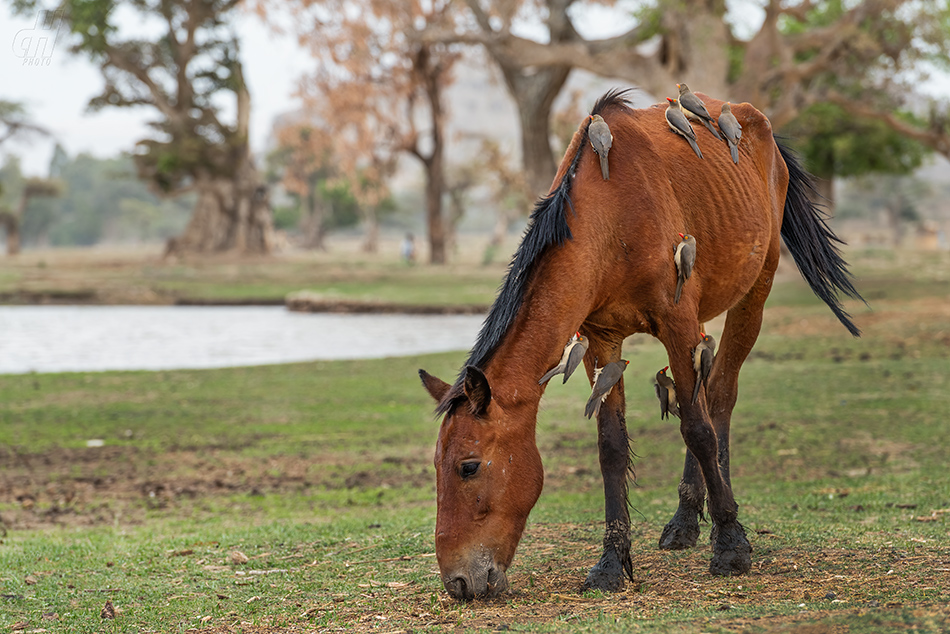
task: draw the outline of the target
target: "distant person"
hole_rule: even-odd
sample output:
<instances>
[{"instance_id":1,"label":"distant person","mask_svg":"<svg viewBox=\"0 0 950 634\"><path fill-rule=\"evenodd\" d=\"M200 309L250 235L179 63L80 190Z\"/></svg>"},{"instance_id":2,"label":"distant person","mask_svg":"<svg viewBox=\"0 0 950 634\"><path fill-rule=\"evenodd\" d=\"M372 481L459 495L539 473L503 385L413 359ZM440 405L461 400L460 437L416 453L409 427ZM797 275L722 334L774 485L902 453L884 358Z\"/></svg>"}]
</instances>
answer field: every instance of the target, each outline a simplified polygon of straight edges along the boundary
<instances>
[{"instance_id":1,"label":"distant person","mask_svg":"<svg viewBox=\"0 0 950 634\"><path fill-rule=\"evenodd\" d=\"M401 243L400 252L403 259L407 264L412 265L414 264L416 255L416 246L414 237L412 233L406 233L405 237Z\"/></svg>"}]
</instances>

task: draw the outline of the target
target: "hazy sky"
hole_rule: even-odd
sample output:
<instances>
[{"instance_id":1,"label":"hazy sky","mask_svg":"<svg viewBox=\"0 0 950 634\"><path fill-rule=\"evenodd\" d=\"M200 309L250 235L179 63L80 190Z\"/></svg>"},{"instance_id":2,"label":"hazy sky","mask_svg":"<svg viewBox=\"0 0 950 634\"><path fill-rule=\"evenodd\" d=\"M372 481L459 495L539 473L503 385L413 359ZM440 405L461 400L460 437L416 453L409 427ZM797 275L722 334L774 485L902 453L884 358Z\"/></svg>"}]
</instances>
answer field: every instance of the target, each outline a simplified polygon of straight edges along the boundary
<instances>
[{"instance_id":1,"label":"hazy sky","mask_svg":"<svg viewBox=\"0 0 950 634\"><path fill-rule=\"evenodd\" d=\"M103 81L99 70L83 57L70 55L63 40L53 47L47 65L27 66L17 52L22 51L23 31L35 28L35 18L11 17L7 3L0 3L0 99L22 102L26 105L32 120L49 130L71 156L84 151L102 157L113 156L124 150L131 150L135 142L149 135L146 123L156 118L156 112L150 108L108 108L92 114L85 109L89 99L101 91ZM251 144L254 151L264 149L274 116L294 108L293 97L297 79L314 65L308 53L298 46L293 35L275 35L253 15L241 15L235 26L241 42L241 55L252 98ZM4 151L19 155L23 161L25 173L45 176L55 140L34 135L26 142L4 144Z\"/></svg>"}]
</instances>

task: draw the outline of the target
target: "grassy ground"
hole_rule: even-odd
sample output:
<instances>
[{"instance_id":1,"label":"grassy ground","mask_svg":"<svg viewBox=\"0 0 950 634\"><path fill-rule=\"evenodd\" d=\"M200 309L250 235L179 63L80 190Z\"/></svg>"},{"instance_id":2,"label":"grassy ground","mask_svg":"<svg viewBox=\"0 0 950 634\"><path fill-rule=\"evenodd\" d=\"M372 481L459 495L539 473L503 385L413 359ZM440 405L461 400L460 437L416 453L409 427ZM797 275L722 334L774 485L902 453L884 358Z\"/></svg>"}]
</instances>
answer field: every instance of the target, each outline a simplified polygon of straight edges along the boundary
<instances>
[{"instance_id":1,"label":"grassy ground","mask_svg":"<svg viewBox=\"0 0 950 634\"><path fill-rule=\"evenodd\" d=\"M950 628L950 477L946 473L950 331L950 261L934 254L850 254L873 309L849 305L866 336L855 341L790 273L775 288L758 345L743 370L734 421L733 482L754 550L753 570L743 577L725 579L708 576L709 547L674 553L657 551L656 540L673 510L684 451L676 424L660 420L649 380L664 363L663 349L649 338L633 338L626 346L628 422L637 457L637 485L632 490L635 581L613 596L582 591L584 577L599 555L603 506L594 428L581 416L587 389L580 379L548 388L539 421L539 441L546 472L545 490L532 515L510 574L513 592L500 600L456 603L442 591L433 551L434 475L431 459L438 422L414 372L421 367L444 378L454 376L466 353L371 361L314 363L207 371L51 374L0 377L0 632L409 632L431 631L626 632L942 632ZM117 613L114 620L99 618L108 600Z\"/></svg>"}]
</instances>

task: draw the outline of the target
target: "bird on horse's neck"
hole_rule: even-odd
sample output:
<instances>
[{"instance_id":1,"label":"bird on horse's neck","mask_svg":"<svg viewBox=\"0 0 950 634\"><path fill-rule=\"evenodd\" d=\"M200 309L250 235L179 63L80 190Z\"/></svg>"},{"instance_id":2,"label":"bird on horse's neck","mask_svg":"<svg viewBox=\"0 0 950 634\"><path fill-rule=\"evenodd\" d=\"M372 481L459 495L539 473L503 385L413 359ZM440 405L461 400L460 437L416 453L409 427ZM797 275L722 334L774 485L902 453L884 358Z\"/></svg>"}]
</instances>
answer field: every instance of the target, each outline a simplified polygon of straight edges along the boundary
<instances>
[{"instance_id":1,"label":"bird on horse's neck","mask_svg":"<svg viewBox=\"0 0 950 634\"><path fill-rule=\"evenodd\" d=\"M496 403L511 414L518 413L528 417L533 425L536 420L536 416L545 385L539 385L538 380L559 361L565 345L584 319L583 315L573 316L557 308L547 299L557 294L533 292L523 303L516 319L502 340L498 348L482 369L487 378Z\"/></svg>"}]
</instances>

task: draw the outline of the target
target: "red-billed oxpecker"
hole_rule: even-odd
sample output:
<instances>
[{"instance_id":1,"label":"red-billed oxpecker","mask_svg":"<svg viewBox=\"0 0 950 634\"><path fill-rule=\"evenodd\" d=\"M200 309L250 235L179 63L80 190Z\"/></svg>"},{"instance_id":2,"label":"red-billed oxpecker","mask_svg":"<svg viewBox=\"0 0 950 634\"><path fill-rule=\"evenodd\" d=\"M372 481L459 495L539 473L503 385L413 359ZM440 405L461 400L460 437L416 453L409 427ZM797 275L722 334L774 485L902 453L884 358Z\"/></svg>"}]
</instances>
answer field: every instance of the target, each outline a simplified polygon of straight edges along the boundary
<instances>
[{"instance_id":1,"label":"red-billed oxpecker","mask_svg":"<svg viewBox=\"0 0 950 634\"><path fill-rule=\"evenodd\" d=\"M596 368L594 372L592 393L585 407L585 416L589 418L598 416L602 404L620 379L629 362L621 359L620 361L609 363L601 368Z\"/></svg>"},{"instance_id":2,"label":"red-billed oxpecker","mask_svg":"<svg viewBox=\"0 0 950 634\"><path fill-rule=\"evenodd\" d=\"M693 363L696 374L696 381L693 393L692 400L694 404L697 402L700 385L702 384L705 388L710 374L715 354L716 342L712 336L701 332L701 340L694 350L693 355Z\"/></svg>"},{"instance_id":3,"label":"red-billed oxpecker","mask_svg":"<svg viewBox=\"0 0 950 634\"><path fill-rule=\"evenodd\" d=\"M690 277L696 258L696 240L692 235L680 233L681 241L676 247L674 255L674 260L677 271L677 281L674 299L674 303L678 304L681 296L682 288L686 281Z\"/></svg>"},{"instance_id":4,"label":"red-billed oxpecker","mask_svg":"<svg viewBox=\"0 0 950 634\"><path fill-rule=\"evenodd\" d=\"M592 148L599 157L603 180L609 180L609 171L608 156L612 143L613 137L608 125L602 117L598 114L590 117L591 121L588 128L588 135Z\"/></svg>"},{"instance_id":5,"label":"red-billed oxpecker","mask_svg":"<svg viewBox=\"0 0 950 634\"><path fill-rule=\"evenodd\" d=\"M684 115L689 119L702 122L718 141L723 139L718 133L712 124L713 119L706 108L704 103L700 98L690 91L689 87L685 83L677 84L679 91L679 105Z\"/></svg>"},{"instance_id":6,"label":"red-billed oxpecker","mask_svg":"<svg viewBox=\"0 0 950 634\"><path fill-rule=\"evenodd\" d=\"M731 111L731 103L727 102L722 106L720 116L718 120L718 124L729 147L734 164L738 164L738 145L740 141L742 133L742 127Z\"/></svg>"},{"instance_id":7,"label":"red-billed oxpecker","mask_svg":"<svg viewBox=\"0 0 950 634\"><path fill-rule=\"evenodd\" d=\"M655 393L660 403L661 419L668 419L670 414L678 417L680 416L675 389L675 384L672 378L665 374L669 367L668 365L656 373L654 383Z\"/></svg>"},{"instance_id":8,"label":"red-billed oxpecker","mask_svg":"<svg viewBox=\"0 0 950 634\"><path fill-rule=\"evenodd\" d=\"M665 117L668 124L672 131L686 139L698 157L702 160L703 156L702 153L696 142L696 135L686 116L681 112L677 99L667 98L669 105L665 113Z\"/></svg>"},{"instance_id":9,"label":"red-billed oxpecker","mask_svg":"<svg viewBox=\"0 0 950 634\"><path fill-rule=\"evenodd\" d=\"M561 359L558 364L543 375L538 383L543 384L549 380L555 375L563 373L564 377L562 383L565 383L581 362L588 348L589 343L588 339L576 331L574 335L565 346Z\"/></svg>"}]
</instances>

